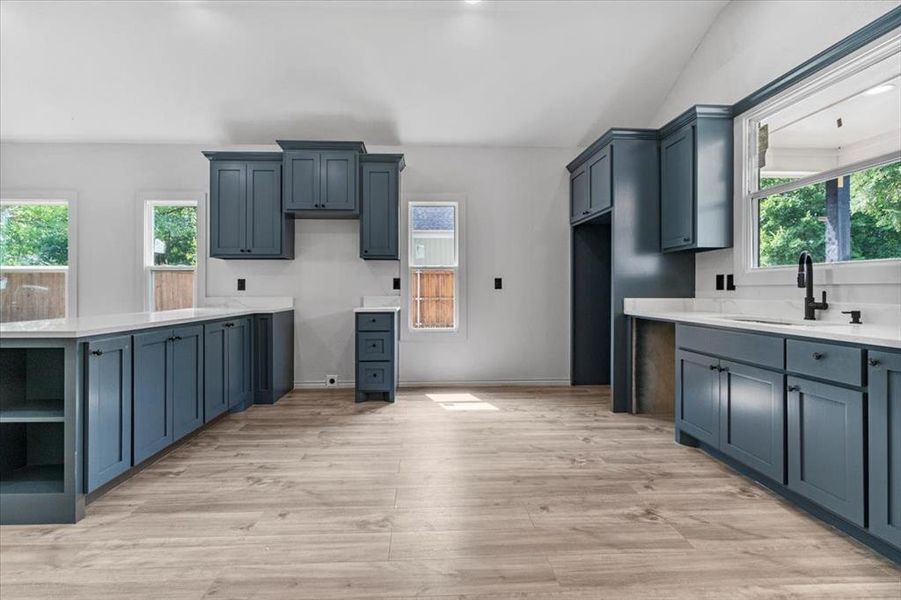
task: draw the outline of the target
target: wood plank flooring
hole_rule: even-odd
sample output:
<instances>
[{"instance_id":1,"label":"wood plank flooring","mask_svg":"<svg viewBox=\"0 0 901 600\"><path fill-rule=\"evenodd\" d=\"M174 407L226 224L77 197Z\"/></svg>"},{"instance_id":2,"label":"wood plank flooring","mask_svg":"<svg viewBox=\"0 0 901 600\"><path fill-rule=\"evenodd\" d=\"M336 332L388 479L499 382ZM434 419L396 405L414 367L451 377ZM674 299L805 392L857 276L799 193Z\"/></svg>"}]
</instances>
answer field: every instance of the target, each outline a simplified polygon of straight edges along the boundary
<instances>
[{"instance_id":1,"label":"wood plank flooring","mask_svg":"<svg viewBox=\"0 0 901 600\"><path fill-rule=\"evenodd\" d=\"M901 570L694 449L674 445L670 422L609 412L608 389L555 387L454 390L401 390L396 404L354 404L351 390L295 392L274 406L256 406L242 414L228 416L87 507L87 517L76 525L0 527L0 596L4 599L209 599L386 598L572 600L612 598L901 598Z\"/></svg>"}]
</instances>

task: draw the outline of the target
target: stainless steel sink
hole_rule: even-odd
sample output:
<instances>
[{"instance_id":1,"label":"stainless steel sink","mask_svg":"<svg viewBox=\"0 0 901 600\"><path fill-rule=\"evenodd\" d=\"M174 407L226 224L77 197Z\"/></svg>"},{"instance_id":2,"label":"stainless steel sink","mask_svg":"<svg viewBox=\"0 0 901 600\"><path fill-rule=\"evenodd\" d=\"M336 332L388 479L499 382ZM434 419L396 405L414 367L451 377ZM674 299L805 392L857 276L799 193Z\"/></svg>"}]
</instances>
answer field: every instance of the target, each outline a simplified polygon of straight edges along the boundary
<instances>
[{"instance_id":1,"label":"stainless steel sink","mask_svg":"<svg viewBox=\"0 0 901 600\"><path fill-rule=\"evenodd\" d=\"M724 320L746 323L755 323L771 325L798 327L805 327L829 325L837 325L839 324L813 320L814 321L802 320L781 319L777 317L772 317L745 315L722 315Z\"/></svg>"}]
</instances>

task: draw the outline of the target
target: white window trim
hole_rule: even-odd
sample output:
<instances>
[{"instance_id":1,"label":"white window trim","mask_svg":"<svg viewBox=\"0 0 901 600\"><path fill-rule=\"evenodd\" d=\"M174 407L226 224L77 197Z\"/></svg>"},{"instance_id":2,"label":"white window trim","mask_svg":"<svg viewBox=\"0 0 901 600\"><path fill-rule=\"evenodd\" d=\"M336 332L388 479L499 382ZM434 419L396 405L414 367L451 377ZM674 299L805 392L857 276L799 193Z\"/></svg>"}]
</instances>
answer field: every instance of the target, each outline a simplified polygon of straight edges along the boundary
<instances>
[{"instance_id":1,"label":"white window trim","mask_svg":"<svg viewBox=\"0 0 901 600\"><path fill-rule=\"evenodd\" d=\"M757 192L755 175L757 166L756 141L751 133L765 116L794 103L897 52L898 45L901 41L901 32L895 31L865 47L735 118L734 126L734 236L733 267L737 285L745 286L791 285L798 266L755 267L757 231L757 203L754 199L763 195L769 195L780 188L771 188L762 193ZM881 260L817 263L814 280L817 285L830 285L901 284L901 259L885 259ZM862 168L886 162L886 155L809 177L810 182L830 179L829 174L843 174L855 166ZM901 159L901 151L896 156Z\"/></svg>"},{"instance_id":2,"label":"white window trim","mask_svg":"<svg viewBox=\"0 0 901 600\"><path fill-rule=\"evenodd\" d=\"M77 204L77 192L70 190L0 190L0 201L23 204L28 203L44 204L53 203L64 203L68 205L68 264L65 269L67 273L66 308L66 318L74 318L78 316L78 297L77 293L78 257L77 221L78 215ZM54 267L24 267L33 270L39 269L49 271L64 270L60 267ZM13 270L18 267L5 267Z\"/></svg>"},{"instance_id":3,"label":"white window trim","mask_svg":"<svg viewBox=\"0 0 901 600\"><path fill-rule=\"evenodd\" d=\"M402 315L401 342L453 342L466 341L468 334L468 310L466 257L467 253L466 234L466 196L459 194L404 194L400 214L400 229L405 237L402 241L401 264ZM411 324L410 263L409 259L412 241L409 230L409 211L411 205L427 205L433 203L452 203L456 205L456 231L457 261L455 283L455 329L414 329Z\"/></svg>"},{"instance_id":4,"label":"white window trim","mask_svg":"<svg viewBox=\"0 0 901 600\"><path fill-rule=\"evenodd\" d=\"M186 190L188 191L141 191L137 193L136 220L136 238L138 242L137 267L139 273L137 294L140 299L137 304L146 312L152 311L152 272L159 270L194 270L194 307L203 305L206 297L206 265L207 247L206 224L206 192L202 191ZM150 241L152 236L152 207L159 205L178 205L197 206L197 262L195 267L183 266L169 266L159 267L152 264L152 249Z\"/></svg>"}]
</instances>

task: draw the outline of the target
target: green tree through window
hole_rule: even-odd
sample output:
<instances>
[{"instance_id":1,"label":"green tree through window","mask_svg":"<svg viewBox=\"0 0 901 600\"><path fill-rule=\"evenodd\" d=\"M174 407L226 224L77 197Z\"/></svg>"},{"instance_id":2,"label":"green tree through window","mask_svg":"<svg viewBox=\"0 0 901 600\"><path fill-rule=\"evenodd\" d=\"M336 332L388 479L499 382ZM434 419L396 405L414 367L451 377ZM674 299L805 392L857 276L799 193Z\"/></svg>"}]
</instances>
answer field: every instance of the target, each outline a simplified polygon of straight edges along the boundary
<instances>
[{"instance_id":1,"label":"green tree through window","mask_svg":"<svg viewBox=\"0 0 901 600\"><path fill-rule=\"evenodd\" d=\"M154 265L170 265L195 266L197 259L197 211L195 206L155 206L153 216L153 233L154 241L162 242L159 248L155 243L154 254Z\"/></svg>"},{"instance_id":2,"label":"green tree through window","mask_svg":"<svg viewBox=\"0 0 901 600\"><path fill-rule=\"evenodd\" d=\"M816 262L824 262L826 253L826 183L817 183L761 199L759 203L759 267L795 264L801 251L808 250ZM850 177L851 193L851 260L863 260L901 258L901 161L853 173ZM761 189L789 183L791 179L765 178L761 180Z\"/></svg>"},{"instance_id":3,"label":"green tree through window","mask_svg":"<svg viewBox=\"0 0 901 600\"><path fill-rule=\"evenodd\" d=\"M0 266L66 266L68 262L68 206L64 204L48 204L30 203L0 205Z\"/></svg>"}]
</instances>

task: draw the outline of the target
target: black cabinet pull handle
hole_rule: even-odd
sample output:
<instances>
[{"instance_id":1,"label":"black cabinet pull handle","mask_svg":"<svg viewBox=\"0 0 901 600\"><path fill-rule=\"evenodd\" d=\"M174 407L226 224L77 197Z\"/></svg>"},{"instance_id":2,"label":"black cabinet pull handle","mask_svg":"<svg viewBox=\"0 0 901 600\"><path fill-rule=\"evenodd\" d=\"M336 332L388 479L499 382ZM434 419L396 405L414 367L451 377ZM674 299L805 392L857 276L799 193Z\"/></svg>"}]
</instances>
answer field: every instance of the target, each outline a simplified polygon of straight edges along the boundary
<instances>
[{"instance_id":1,"label":"black cabinet pull handle","mask_svg":"<svg viewBox=\"0 0 901 600\"><path fill-rule=\"evenodd\" d=\"M101 356L103 353L103 351L98 349L96 350L91 351L91 354L95 356Z\"/></svg>"},{"instance_id":2,"label":"black cabinet pull handle","mask_svg":"<svg viewBox=\"0 0 901 600\"><path fill-rule=\"evenodd\" d=\"M811 355L813 356L814 360L819 360L823 358L824 356L825 355L819 352L815 352Z\"/></svg>"},{"instance_id":3,"label":"black cabinet pull handle","mask_svg":"<svg viewBox=\"0 0 901 600\"><path fill-rule=\"evenodd\" d=\"M682 240L684 242L688 242L690 241L690 237L683 237Z\"/></svg>"},{"instance_id":4,"label":"black cabinet pull handle","mask_svg":"<svg viewBox=\"0 0 901 600\"><path fill-rule=\"evenodd\" d=\"M167 341L173 342L177 339L173 336L169 336L171 337L167 338Z\"/></svg>"},{"instance_id":5,"label":"black cabinet pull handle","mask_svg":"<svg viewBox=\"0 0 901 600\"><path fill-rule=\"evenodd\" d=\"M868 361L869 366L873 367L877 367L881 364L879 360L874 358L869 358Z\"/></svg>"},{"instance_id":6,"label":"black cabinet pull handle","mask_svg":"<svg viewBox=\"0 0 901 600\"><path fill-rule=\"evenodd\" d=\"M800 391L800 387L796 385L792 385L787 387L788 391L791 392Z\"/></svg>"},{"instance_id":7,"label":"black cabinet pull handle","mask_svg":"<svg viewBox=\"0 0 901 600\"><path fill-rule=\"evenodd\" d=\"M719 370L719 372L728 372L729 370L729 368L727 367L720 367Z\"/></svg>"},{"instance_id":8,"label":"black cabinet pull handle","mask_svg":"<svg viewBox=\"0 0 901 600\"><path fill-rule=\"evenodd\" d=\"M711 364L710 366L709 364L709 370L714 370L718 371L719 370L719 366L715 364Z\"/></svg>"},{"instance_id":9,"label":"black cabinet pull handle","mask_svg":"<svg viewBox=\"0 0 901 600\"><path fill-rule=\"evenodd\" d=\"M589 214L590 212L590 210L585 210L581 213L584 215Z\"/></svg>"},{"instance_id":10,"label":"black cabinet pull handle","mask_svg":"<svg viewBox=\"0 0 901 600\"><path fill-rule=\"evenodd\" d=\"M365 250L364 248L363 252L364 254L369 252L367 251L369 250Z\"/></svg>"},{"instance_id":11,"label":"black cabinet pull handle","mask_svg":"<svg viewBox=\"0 0 901 600\"><path fill-rule=\"evenodd\" d=\"M174 340L177 341L183 340L182 339L182 337L180 336L174 336Z\"/></svg>"}]
</instances>

